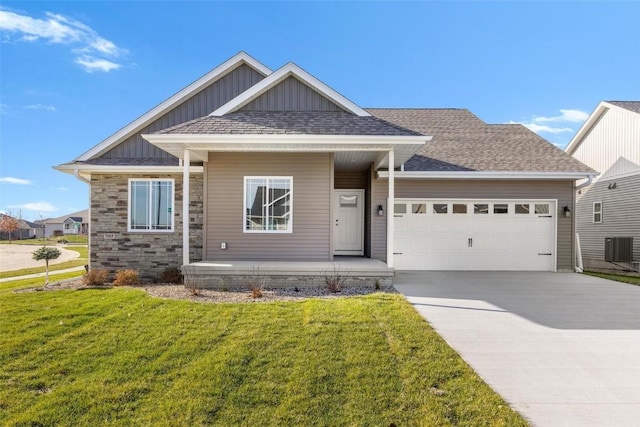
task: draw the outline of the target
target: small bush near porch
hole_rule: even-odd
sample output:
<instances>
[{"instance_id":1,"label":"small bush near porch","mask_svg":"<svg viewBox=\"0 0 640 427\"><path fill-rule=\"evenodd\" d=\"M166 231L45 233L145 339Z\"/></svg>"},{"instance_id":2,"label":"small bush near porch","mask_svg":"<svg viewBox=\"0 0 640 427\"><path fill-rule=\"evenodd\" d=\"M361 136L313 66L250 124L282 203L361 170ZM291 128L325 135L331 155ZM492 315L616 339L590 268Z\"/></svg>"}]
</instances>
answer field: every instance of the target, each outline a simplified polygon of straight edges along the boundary
<instances>
[{"instance_id":1,"label":"small bush near porch","mask_svg":"<svg viewBox=\"0 0 640 427\"><path fill-rule=\"evenodd\" d=\"M0 425L277 425L464 425L526 426L523 419L509 408L415 312L400 295L378 294L360 297L259 304L202 304L152 298L140 290L126 289L37 292L14 294L0 283Z\"/></svg>"}]
</instances>

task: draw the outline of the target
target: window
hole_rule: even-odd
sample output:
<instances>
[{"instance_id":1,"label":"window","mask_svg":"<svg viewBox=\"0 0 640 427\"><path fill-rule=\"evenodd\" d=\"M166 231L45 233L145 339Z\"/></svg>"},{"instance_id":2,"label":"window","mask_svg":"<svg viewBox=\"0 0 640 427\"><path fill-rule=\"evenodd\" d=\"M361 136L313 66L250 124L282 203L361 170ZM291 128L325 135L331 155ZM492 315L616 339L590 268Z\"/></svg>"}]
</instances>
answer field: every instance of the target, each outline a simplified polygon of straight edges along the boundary
<instances>
[{"instance_id":1,"label":"window","mask_svg":"<svg viewBox=\"0 0 640 427\"><path fill-rule=\"evenodd\" d=\"M535 204L534 211L535 214L548 214L550 213L549 204Z\"/></svg>"},{"instance_id":2,"label":"window","mask_svg":"<svg viewBox=\"0 0 640 427\"><path fill-rule=\"evenodd\" d=\"M474 214L488 214L489 212L489 205L487 204L481 203L479 204L474 204Z\"/></svg>"},{"instance_id":3,"label":"window","mask_svg":"<svg viewBox=\"0 0 640 427\"><path fill-rule=\"evenodd\" d=\"M417 214L426 214L427 205L423 203L414 204L416 203L412 204L412 213Z\"/></svg>"},{"instance_id":4,"label":"window","mask_svg":"<svg viewBox=\"0 0 640 427\"><path fill-rule=\"evenodd\" d=\"M434 203L433 206L433 213L438 214L444 214L448 213L448 205L446 204Z\"/></svg>"},{"instance_id":5,"label":"window","mask_svg":"<svg viewBox=\"0 0 640 427\"><path fill-rule=\"evenodd\" d=\"M508 204L501 203L497 203L493 205L493 213L496 214L507 214L508 212Z\"/></svg>"},{"instance_id":6,"label":"window","mask_svg":"<svg viewBox=\"0 0 640 427\"><path fill-rule=\"evenodd\" d=\"M403 204L397 203L395 204L394 205L394 214L405 214L407 213L407 209L406 204L402 203Z\"/></svg>"},{"instance_id":7,"label":"window","mask_svg":"<svg viewBox=\"0 0 640 427\"><path fill-rule=\"evenodd\" d=\"M174 180L170 179L129 179L129 217L128 219L129 231L173 231L174 223L173 218L174 196Z\"/></svg>"},{"instance_id":8,"label":"window","mask_svg":"<svg viewBox=\"0 0 640 427\"><path fill-rule=\"evenodd\" d=\"M594 202L593 205L593 223L602 223L602 202Z\"/></svg>"},{"instance_id":9,"label":"window","mask_svg":"<svg viewBox=\"0 0 640 427\"><path fill-rule=\"evenodd\" d=\"M467 212L467 205L465 204L460 204L454 203L452 207L452 210L453 214L466 214Z\"/></svg>"},{"instance_id":10,"label":"window","mask_svg":"<svg viewBox=\"0 0 640 427\"><path fill-rule=\"evenodd\" d=\"M292 233L292 177L245 177L244 212L244 232L283 233ZM348 204L351 200L345 200Z\"/></svg>"},{"instance_id":11,"label":"window","mask_svg":"<svg viewBox=\"0 0 640 427\"><path fill-rule=\"evenodd\" d=\"M530 208L529 204L515 204L515 214L529 214L530 210Z\"/></svg>"}]
</instances>

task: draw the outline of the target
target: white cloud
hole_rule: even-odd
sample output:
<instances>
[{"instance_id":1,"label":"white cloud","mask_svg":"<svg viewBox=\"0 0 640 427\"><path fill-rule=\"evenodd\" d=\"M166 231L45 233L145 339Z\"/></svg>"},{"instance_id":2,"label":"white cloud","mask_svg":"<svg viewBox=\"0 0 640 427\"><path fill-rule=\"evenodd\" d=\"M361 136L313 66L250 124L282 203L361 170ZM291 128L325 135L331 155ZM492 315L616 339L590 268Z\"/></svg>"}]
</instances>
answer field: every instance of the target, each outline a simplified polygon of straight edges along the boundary
<instances>
[{"instance_id":1,"label":"white cloud","mask_svg":"<svg viewBox=\"0 0 640 427\"><path fill-rule=\"evenodd\" d=\"M23 185L30 185L33 183L29 180L12 177L0 177L0 182Z\"/></svg>"},{"instance_id":2,"label":"white cloud","mask_svg":"<svg viewBox=\"0 0 640 427\"><path fill-rule=\"evenodd\" d=\"M571 133L576 132L579 126L588 118L589 114L583 111L574 109L561 109L559 115L553 116L538 116L534 115L529 121L508 122L511 124L521 124L536 133L549 134Z\"/></svg>"},{"instance_id":3,"label":"white cloud","mask_svg":"<svg viewBox=\"0 0 640 427\"><path fill-rule=\"evenodd\" d=\"M51 189L51 190L60 191L67 191L71 190L67 187L54 187L52 188Z\"/></svg>"},{"instance_id":4,"label":"white cloud","mask_svg":"<svg viewBox=\"0 0 640 427\"><path fill-rule=\"evenodd\" d=\"M582 123L589 117L588 113L579 110L569 109L560 109L561 115L549 117L539 116L534 116L533 122L540 123L552 122L569 123Z\"/></svg>"},{"instance_id":5,"label":"white cloud","mask_svg":"<svg viewBox=\"0 0 640 427\"><path fill-rule=\"evenodd\" d=\"M43 212L53 212L59 210L48 202L30 202L25 204L17 205L13 205L7 206L11 209L23 209L28 211Z\"/></svg>"},{"instance_id":6,"label":"white cloud","mask_svg":"<svg viewBox=\"0 0 640 427\"><path fill-rule=\"evenodd\" d=\"M77 56L75 62L80 65L88 72L100 71L107 72L121 67L121 65L111 60L127 54L127 50L119 47L113 42L100 36L96 31L81 22L65 16L49 12L45 13L46 18L41 19L5 10L0 10L0 30L6 31L5 41L11 41L10 36L14 36L15 40L25 42L35 42L41 40L51 43L69 45Z\"/></svg>"},{"instance_id":7,"label":"white cloud","mask_svg":"<svg viewBox=\"0 0 640 427\"><path fill-rule=\"evenodd\" d=\"M83 67L87 72L91 73L95 71L99 71L108 72L113 69L117 69L121 67L121 65L107 60L105 59L101 59L86 55L76 58L75 62Z\"/></svg>"},{"instance_id":8,"label":"white cloud","mask_svg":"<svg viewBox=\"0 0 640 427\"><path fill-rule=\"evenodd\" d=\"M25 109L38 110L42 110L55 112L56 110L55 106L49 105L39 104L35 104L33 105L29 105L22 107Z\"/></svg>"}]
</instances>

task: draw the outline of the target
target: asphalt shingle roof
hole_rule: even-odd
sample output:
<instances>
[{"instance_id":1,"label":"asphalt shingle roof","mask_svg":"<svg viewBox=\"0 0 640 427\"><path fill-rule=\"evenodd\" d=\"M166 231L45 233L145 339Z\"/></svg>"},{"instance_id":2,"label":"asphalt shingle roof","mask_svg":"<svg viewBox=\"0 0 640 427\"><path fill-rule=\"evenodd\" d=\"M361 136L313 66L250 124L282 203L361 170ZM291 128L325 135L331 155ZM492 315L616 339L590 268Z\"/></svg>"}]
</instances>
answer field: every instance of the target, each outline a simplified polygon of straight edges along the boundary
<instances>
[{"instance_id":1,"label":"asphalt shingle roof","mask_svg":"<svg viewBox=\"0 0 640 427\"><path fill-rule=\"evenodd\" d=\"M640 113L640 101L605 101L609 103L636 113Z\"/></svg>"},{"instance_id":2,"label":"asphalt shingle roof","mask_svg":"<svg viewBox=\"0 0 640 427\"><path fill-rule=\"evenodd\" d=\"M364 117L345 112L305 111L238 111L221 117L213 116L207 116L162 130L156 133L163 134L297 134L320 135L408 136L421 135L418 131L407 130L400 126L372 116Z\"/></svg>"},{"instance_id":3,"label":"asphalt shingle roof","mask_svg":"<svg viewBox=\"0 0 640 427\"><path fill-rule=\"evenodd\" d=\"M392 123L434 137L405 164L404 171L520 171L543 172L593 172L593 170L542 138L522 125L516 124L487 124L466 109L387 109L374 108L366 110L371 114Z\"/></svg>"}]
</instances>

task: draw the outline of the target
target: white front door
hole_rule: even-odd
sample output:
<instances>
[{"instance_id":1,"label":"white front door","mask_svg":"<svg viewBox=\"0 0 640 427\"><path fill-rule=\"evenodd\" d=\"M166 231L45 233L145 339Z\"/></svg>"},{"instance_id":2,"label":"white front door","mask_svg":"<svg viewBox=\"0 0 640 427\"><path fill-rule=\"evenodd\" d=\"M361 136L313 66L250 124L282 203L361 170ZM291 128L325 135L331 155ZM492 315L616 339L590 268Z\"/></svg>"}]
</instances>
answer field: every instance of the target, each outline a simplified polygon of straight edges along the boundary
<instances>
[{"instance_id":1,"label":"white front door","mask_svg":"<svg viewBox=\"0 0 640 427\"><path fill-rule=\"evenodd\" d=\"M334 190L334 219L333 223L334 231L334 254L339 255L364 255L364 190Z\"/></svg>"}]
</instances>

